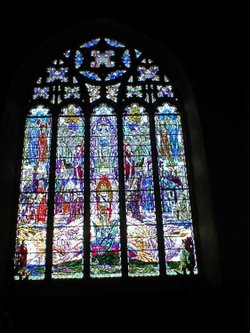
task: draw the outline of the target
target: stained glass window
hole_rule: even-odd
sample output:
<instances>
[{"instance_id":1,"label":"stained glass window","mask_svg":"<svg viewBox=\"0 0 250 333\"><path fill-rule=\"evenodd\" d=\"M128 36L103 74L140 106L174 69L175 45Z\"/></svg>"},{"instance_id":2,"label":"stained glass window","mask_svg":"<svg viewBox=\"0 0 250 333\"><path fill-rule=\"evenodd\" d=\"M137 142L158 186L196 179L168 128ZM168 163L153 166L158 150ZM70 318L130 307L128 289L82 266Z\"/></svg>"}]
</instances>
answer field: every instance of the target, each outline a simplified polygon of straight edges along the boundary
<instances>
[{"instance_id":1,"label":"stained glass window","mask_svg":"<svg viewBox=\"0 0 250 333\"><path fill-rule=\"evenodd\" d=\"M30 94L25 127L18 207L14 265L14 275L16 280L66 279L144 277L198 274L190 184L190 173L187 161L187 149L183 129L183 109L179 101L174 85L168 78L167 73L141 50L128 47L122 42L107 38L83 40L79 46L63 51L61 58L51 61L45 72L38 77Z\"/></svg>"}]
</instances>

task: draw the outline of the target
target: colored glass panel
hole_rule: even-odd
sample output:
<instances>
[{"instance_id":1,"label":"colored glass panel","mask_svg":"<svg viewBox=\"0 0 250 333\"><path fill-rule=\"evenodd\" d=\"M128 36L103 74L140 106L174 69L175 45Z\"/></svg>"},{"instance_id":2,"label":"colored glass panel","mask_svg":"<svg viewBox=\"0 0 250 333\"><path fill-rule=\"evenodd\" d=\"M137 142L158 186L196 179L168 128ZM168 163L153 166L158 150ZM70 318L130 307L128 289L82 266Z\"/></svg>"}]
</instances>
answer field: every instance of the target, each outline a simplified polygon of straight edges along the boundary
<instances>
[{"instance_id":1,"label":"colored glass panel","mask_svg":"<svg viewBox=\"0 0 250 333\"><path fill-rule=\"evenodd\" d=\"M123 53L122 58L122 60L124 64L127 68L130 68L131 62L131 58L129 50L127 50Z\"/></svg>"},{"instance_id":2,"label":"colored glass panel","mask_svg":"<svg viewBox=\"0 0 250 333\"><path fill-rule=\"evenodd\" d=\"M149 118L143 107L132 103L131 107L127 107L123 119L124 153L125 185L126 210L127 230L128 264L128 272L129 276L152 276L159 275L159 262L156 223L154 188L153 180L152 167L151 141L150 137Z\"/></svg>"},{"instance_id":3,"label":"colored glass panel","mask_svg":"<svg viewBox=\"0 0 250 333\"><path fill-rule=\"evenodd\" d=\"M101 97L100 94L100 86L96 86L88 84L85 84L87 88L89 96L90 103L91 103L100 98Z\"/></svg>"},{"instance_id":4,"label":"colored glass panel","mask_svg":"<svg viewBox=\"0 0 250 333\"><path fill-rule=\"evenodd\" d=\"M159 68L156 66L152 66L148 68L141 66L142 67L138 67L138 69L137 69L140 75L138 76L138 80L141 81L150 80L155 81L159 81L159 77L158 74Z\"/></svg>"},{"instance_id":5,"label":"colored glass panel","mask_svg":"<svg viewBox=\"0 0 250 333\"><path fill-rule=\"evenodd\" d=\"M110 86L107 86L106 89L106 94L107 98L114 101L115 102L117 102L117 99L119 91L120 83L118 83L118 84Z\"/></svg>"},{"instance_id":6,"label":"colored glass panel","mask_svg":"<svg viewBox=\"0 0 250 333\"><path fill-rule=\"evenodd\" d=\"M115 66L115 62L111 60L115 54L116 53L112 50L105 51L104 53L103 53L98 50L92 50L91 52L91 56L95 59L91 62L90 66L93 68L100 68L100 66L103 66L108 68L113 67Z\"/></svg>"},{"instance_id":7,"label":"colored glass panel","mask_svg":"<svg viewBox=\"0 0 250 333\"><path fill-rule=\"evenodd\" d=\"M117 48L124 48L125 46L119 42L115 40L110 40L112 39L105 38L106 43L111 46Z\"/></svg>"},{"instance_id":8,"label":"colored glass panel","mask_svg":"<svg viewBox=\"0 0 250 333\"><path fill-rule=\"evenodd\" d=\"M90 202L91 251L90 258L91 262L90 271L91 277L107 277L121 276L120 231L119 205L118 158L117 119L111 108L104 104L94 110L90 120L90 189L91 193Z\"/></svg>"},{"instance_id":9,"label":"colored glass panel","mask_svg":"<svg viewBox=\"0 0 250 333\"><path fill-rule=\"evenodd\" d=\"M80 97L80 88L78 87L64 87L64 98L67 99L73 98L75 99L79 99Z\"/></svg>"},{"instance_id":10,"label":"colored glass panel","mask_svg":"<svg viewBox=\"0 0 250 333\"><path fill-rule=\"evenodd\" d=\"M84 209L84 197L83 193L84 187L84 136L85 132L84 119L81 113L81 109L72 105L63 109L58 121L57 145L56 164L55 195L54 202L54 222L53 245L53 255L52 278L81 278L83 275L83 241L84 223L83 219Z\"/></svg>"},{"instance_id":11,"label":"colored glass panel","mask_svg":"<svg viewBox=\"0 0 250 333\"><path fill-rule=\"evenodd\" d=\"M81 52L78 50L77 49L75 56L75 60L74 58L75 62L75 68L78 69L83 63L84 59Z\"/></svg>"},{"instance_id":12,"label":"colored glass panel","mask_svg":"<svg viewBox=\"0 0 250 333\"><path fill-rule=\"evenodd\" d=\"M45 276L45 262L46 240L47 218L47 206L49 183L49 173L50 165L49 161L50 153L51 129L51 118L49 114L49 110L39 105L37 108L30 110L30 113L26 120L23 153L18 211L18 218L16 238L15 265L15 279L22 279L28 278L32 280L37 279L43 279Z\"/></svg>"},{"instance_id":13,"label":"colored glass panel","mask_svg":"<svg viewBox=\"0 0 250 333\"><path fill-rule=\"evenodd\" d=\"M161 107L159 107L155 116L156 140L158 155L158 168L160 183L160 189L162 213L165 248L165 256L167 271L168 275L193 273L197 273L197 269L193 230L191 209L185 157L185 153L182 130L181 117L176 108L166 103Z\"/></svg>"},{"instance_id":14,"label":"colored glass panel","mask_svg":"<svg viewBox=\"0 0 250 333\"><path fill-rule=\"evenodd\" d=\"M100 40L101 39L95 39L91 40L81 45L80 48L89 48L98 44Z\"/></svg>"},{"instance_id":15,"label":"colored glass panel","mask_svg":"<svg viewBox=\"0 0 250 333\"><path fill-rule=\"evenodd\" d=\"M36 87L34 88L34 92L33 99L35 100L40 98L43 99L48 99L49 97L49 88L47 87L42 88L40 87Z\"/></svg>"},{"instance_id":16,"label":"colored glass panel","mask_svg":"<svg viewBox=\"0 0 250 333\"><path fill-rule=\"evenodd\" d=\"M111 72L110 75L109 73L105 79L105 81L109 81L114 80L122 76L126 71L124 70L117 70L119 71Z\"/></svg>"},{"instance_id":17,"label":"colored glass panel","mask_svg":"<svg viewBox=\"0 0 250 333\"><path fill-rule=\"evenodd\" d=\"M90 71L80 71L81 74L85 77L92 80L97 81L101 81L101 78L96 74Z\"/></svg>"},{"instance_id":18,"label":"colored glass panel","mask_svg":"<svg viewBox=\"0 0 250 333\"><path fill-rule=\"evenodd\" d=\"M57 69L53 67L49 68L48 67L47 71L49 75L47 79L47 82L56 82L54 81L63 82L68 82L68 76L67 78L68 68L64 68L62 67Z\"/></svg>"}]
</instances>

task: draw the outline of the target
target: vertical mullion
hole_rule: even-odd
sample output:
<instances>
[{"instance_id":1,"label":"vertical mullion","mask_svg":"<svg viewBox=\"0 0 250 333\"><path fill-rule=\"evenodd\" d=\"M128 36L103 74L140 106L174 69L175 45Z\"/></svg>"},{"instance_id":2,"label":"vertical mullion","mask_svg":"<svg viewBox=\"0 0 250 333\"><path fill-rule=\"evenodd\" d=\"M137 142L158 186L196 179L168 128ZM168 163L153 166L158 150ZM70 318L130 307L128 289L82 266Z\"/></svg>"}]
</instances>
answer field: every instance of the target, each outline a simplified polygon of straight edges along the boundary
<instances>
[{"instance_id":1,"label":"vertical mullion","mask_svg":"<svg viewBox=\"0 0 250 333\"><path fill-rule=\"evenodd\" d=\"M123 112L119 112L117 116L118 139L118 150L119 172L119 192L120 214L120 229L121 251L121 258L122 270L122 274L123 278L128 276L128 271L127 248L127 238L126 217L125 194L124 172L123 139Z\"/></svg>"},{"instance_id":2,"label":"vertical mullion","mask_svg":"<svg viewBox=\"0 0 250 333\"><path fill-rule=\"evenodd\" d=\"M57 140L57 134L58 130L57 126L58 122L58 112L56 103L51 109L52 119L52 129L51 140L50 163L49 183L48 202L48 213L47 226L46 249L46 261L45 266L46 264L45 279L51 279L52 271L52 263L53 241L53 234L54 212L54 208L55 186L55 182L56 162Z\"/></svg>"},{"instance_id":3,"label":"vertical mullion","mask_svg":"<svg viewBox=\"0 0 250 333\"><path fill-rule=\"evenodd\" d=\"M90 278L90 114L90 110L84 109L85 117L85 135L84 158L84 233L83 237L84 241L83 247L84 265L84 271L83 278Z\"/></svg>"},{"instance_id":4,"label":"vertical mullion","mask_svg":"<svg viewBox=\"0 0 250 333\"><path fill-rule=\"evenodd\" d=\"M159 173L158 168L157 151L156 142L155 127L154 114L155 114L153 110L150 110L149 114L150 130L152 157L153 178L154 182L155 205L156 209L157 232L158 241L159 261L160 276L166 275L165 250L164 241L163 223L161 203L160 190ZM149 93L150 99L151 101L151 96Z\"/></svg>"}]
</instances>

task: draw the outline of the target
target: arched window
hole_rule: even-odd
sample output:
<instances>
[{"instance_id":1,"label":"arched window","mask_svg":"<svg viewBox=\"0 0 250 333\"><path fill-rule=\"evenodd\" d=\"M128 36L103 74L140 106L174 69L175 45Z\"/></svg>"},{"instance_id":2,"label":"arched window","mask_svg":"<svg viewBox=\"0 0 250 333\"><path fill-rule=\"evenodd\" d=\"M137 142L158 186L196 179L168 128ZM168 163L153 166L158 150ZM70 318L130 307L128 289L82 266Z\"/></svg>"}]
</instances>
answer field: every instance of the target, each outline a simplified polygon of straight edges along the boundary
<instances>
[{"instance_id":1,"label":"arched window","mask_svg":"<svg viewBox=\"0 0 250 333\"><path fill-rule=\"evenodd\" d=\"M27 108L22 158L15 251L15 279L41 280L46 279L70 279L128 277L150 277L174 275L195 275L199 273L196 248L194 212L191 189L191 169L188 162L188 142L185 134L184 111L181 99L165 68L161 66L143 50L106 36L91 39L82 39L81 43L63 51L58 58L52 61L36 80L30 93L30 100Z\"/></svg>"}]
</instances>

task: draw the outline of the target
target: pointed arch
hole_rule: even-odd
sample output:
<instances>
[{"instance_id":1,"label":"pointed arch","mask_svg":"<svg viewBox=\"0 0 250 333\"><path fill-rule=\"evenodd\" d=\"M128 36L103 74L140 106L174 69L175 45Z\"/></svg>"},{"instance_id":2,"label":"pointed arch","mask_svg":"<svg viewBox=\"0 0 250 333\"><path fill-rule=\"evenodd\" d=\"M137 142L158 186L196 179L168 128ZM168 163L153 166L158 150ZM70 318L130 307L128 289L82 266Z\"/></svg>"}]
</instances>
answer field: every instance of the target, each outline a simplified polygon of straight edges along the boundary
<instances>
[{"instance_id":1,"label":"pointed arch","mask_svg":"<svg viewBox=\"0 0 250 333\"><path fill-rule=\"evenodd\" d=\"M86 129L84 136L84 170L78 172L79 191L82 199L86 200L79 211L84 221L83 236L76 239L82 241L82 248L87 252L82 255L80 267L84 267L78 278L83 276L99 276L94 267L95 252L91 249L91 229L94 225L91 221L91 196L87 200L85 194L91 194L91 137L91 118L97 109L114 109L117 123L117 175L113 169L121 188L117 189L119 209L117 213L121 219L120 230L121 236L120 244L112 249L119 257L110 259L105 251L106 261L98 257L99 272L105 270L113 259L120 270L119 276L155 276L147 260L155 267L159 261L158 275L165 276L174 274L203 274L207 277L216 275L217 267L213 261L217 254L210 249L210 256L206 254L209 242L214 240L214 230L211 212L209 208L209 191L205 165L205 159L199 127L199 120L191 88L187 78L177 62L157 45L152 52L153 43L137 33L132 37L130 29L120 26L120 32L114 32L114 23L104 22L100 23L94 22L80 25L69 30L67 38L63 40L63 34L57 36L49 54L57 58L51 63L45 54L34 59L34 67L40 57L45 65L43 78L37 75L36 82L31 75L26 86L20 94L18 110L23 103L23 110L27 113L27 96L30 95L30 108L43 103L46 107L50 107L57 112L71 103L83 108ZM133 182L129 183L129 177L140 179L141 168L149 168L152 164L152 173L141 186L148 188L140 192L139 216L144 209L151 214L155 209L155 228L154 237L138 240L136 234L140 227L136 227L132 233L128 233L129 226L123 227L128 218L127 213L131 211L128 203L133 202L135 212L136 200L129 200L126 191L132 191ZM149 145L142 144L148 153L143 167L139 165L142 160L143 153L135 155L134 164L130 155L131 163L126 165L127 149L131 143L126 142L129 135L125 131L126 126L132 131L138 119L126 125L126 117L122 118L124 110L127 108L138 105L146 110L148 119ZM58 206L49 204L48 209L49 228L47 240L47 261L43 277L52 278L60 275L52 263L56 263L52 239L56 239L54 212L58 210ZM49 184L54 196L56 193L56 165L50 172ZM107 176L102 174L98 183L95 179L96 194L100 184L112 184ZM52 133L52 145L56 147L58 132ZM158 252L158 246L161 250L158 258L150 261L149 256ZM175 220L172 228L167 212ZM59 115L53 117L54 124L61 120ZM138 115L127 115L128 118L138 118ZM133 256L144 259L132 261ZM32 98L28 91L33 86ZM206 230L210 230L210 236L206 237ZM137 244L133 250L129 243ZM142 252L138 257L138 245ZM15 178L20 178L16 169ZM108 222L110 213L105 213ZM139 142L135 150L141 149ZM109 272L102 276L113 276ZM54 149L54 163L57 156ZM87 31L83 39L81 33ZM134 141L139 138L134 133ZM22 112L14 117L21 117ZM125 230L128 234L128 240L125 235ZM12 89L10 100L14 94ZM47 50L48 45L41 50ZM111 237L107 232L105 237ZM68 277L63 272L62 277ZM100 142L98 148L103 147ZM144 274L142 267L146 267ZM189 225L185 224L188 218Z\"/></svg>"}]
</instances>

